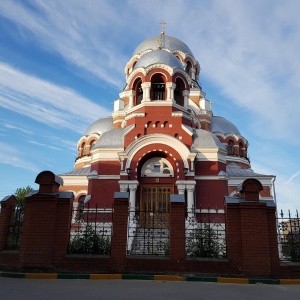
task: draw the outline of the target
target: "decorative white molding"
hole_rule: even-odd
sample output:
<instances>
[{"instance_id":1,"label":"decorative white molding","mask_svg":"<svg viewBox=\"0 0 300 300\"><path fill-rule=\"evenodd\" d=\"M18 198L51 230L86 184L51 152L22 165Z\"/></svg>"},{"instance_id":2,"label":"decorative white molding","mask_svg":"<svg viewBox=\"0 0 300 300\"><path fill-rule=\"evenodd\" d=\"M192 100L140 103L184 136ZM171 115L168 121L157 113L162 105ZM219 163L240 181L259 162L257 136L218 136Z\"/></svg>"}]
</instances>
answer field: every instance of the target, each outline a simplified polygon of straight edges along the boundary
<instances>
[{"instance_id":1,"label":"decorative white molding","mask_svg":"<svg viewBox=\"0 0 300 300\"><path fill-rule=\"evenodd\" d=\"M126 169L130 164L132 160L138 151L145 147L149 145L162 144L170 146L175 151L179 154L183 161L184 165L184 167L188 167L188 163L187 158L189 156L190 152L188 148L181 142L177 139L176 138L169 135L161 134L150 134L142 137L134 141L129 145L125 151L128 155L128 159L126 165Z\"/></svg>"}]
</instances>

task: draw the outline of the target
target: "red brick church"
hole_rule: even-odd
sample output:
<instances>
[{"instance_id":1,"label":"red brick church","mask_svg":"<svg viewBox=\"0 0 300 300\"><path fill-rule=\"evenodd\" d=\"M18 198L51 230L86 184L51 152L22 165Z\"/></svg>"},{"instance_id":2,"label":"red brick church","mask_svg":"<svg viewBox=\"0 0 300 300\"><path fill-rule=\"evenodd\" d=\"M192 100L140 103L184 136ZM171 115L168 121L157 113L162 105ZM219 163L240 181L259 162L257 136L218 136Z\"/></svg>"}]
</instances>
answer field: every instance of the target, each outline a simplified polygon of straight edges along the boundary
<instances>
[{"instance_id":1,"label":"red brick church","mask_svg":"<svg viewBox=\"0 0 300 300\"><path fill-rule=\"evenodd\" d=\"M251 168L248 153L248 142L235 125L223 117L213 115L211 104L199 83L200 65L187 45L176 38L166 35L162 29L161 35L150 38L142 42L135 50L125 67L125 75L126 85L114 104L113 115L94 121L77 143L78 155L73 169L69 172L60 175L64 182L64 186L60 187L60 191L73 191L75 195L74 207L86 205L90 207L112 207L115 192L129 192L131 210L169 211L169 194L185 194L187 210L223 210L225 196L233 196L239 194L239 185L249 178L255 178L261 182L263 189L260 193L260 200L272 200L272 188L274 176L255 173Z\"/></svg>"}]
</instances>

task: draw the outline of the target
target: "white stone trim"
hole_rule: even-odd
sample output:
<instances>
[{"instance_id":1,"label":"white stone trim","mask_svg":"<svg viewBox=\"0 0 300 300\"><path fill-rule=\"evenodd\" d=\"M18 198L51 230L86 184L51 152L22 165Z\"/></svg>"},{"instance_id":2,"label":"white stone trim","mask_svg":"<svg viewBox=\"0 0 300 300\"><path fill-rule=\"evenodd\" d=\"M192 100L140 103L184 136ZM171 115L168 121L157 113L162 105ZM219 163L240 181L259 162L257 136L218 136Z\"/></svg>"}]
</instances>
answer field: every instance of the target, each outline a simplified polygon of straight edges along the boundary
<instances>
[{"instance_id":1,"label":"white stone trim","mask_svg":"<svg viewBox=\"0 0 300 300\"><path fill-rule=\"evenodd\" d=\"M155 147L154 145L160 143L158 144L168 145L178 153L182 159L184 164L184 167L189 167L188 162L188 157L190 153L189 149L181 142L177 139L176 138L169 135L163 134L149 134L151 135L146 135L133 142L129 145L125 151L127 154L128 158L125 169L126 167L127 169L130 165L132 160L138 151L145 147L149 145L153 145L153 147Z\"/></svg>"}]
</instances>

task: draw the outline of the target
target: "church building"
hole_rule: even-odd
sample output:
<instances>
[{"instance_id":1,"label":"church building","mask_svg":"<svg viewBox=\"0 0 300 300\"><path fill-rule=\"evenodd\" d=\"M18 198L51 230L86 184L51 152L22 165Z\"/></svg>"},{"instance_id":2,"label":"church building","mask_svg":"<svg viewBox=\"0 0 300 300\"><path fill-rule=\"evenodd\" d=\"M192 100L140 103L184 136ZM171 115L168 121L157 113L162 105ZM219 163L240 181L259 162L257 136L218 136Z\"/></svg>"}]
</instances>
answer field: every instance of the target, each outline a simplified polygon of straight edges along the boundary
<instances>
[{"instance_id":1,"label":"church building","mask_svg":"<svg viewBox=\"0 0 300 300\"><path fill-rule=\"evenodd\" d=\"M224 210L224 196L239 195L241 183L250 178L258 179L264 188L260 193L260 199L266 201L273 200L272 186L275 176L255 173L251 168L248 152L248 142L235 125L223 117L213 115L211 102L206 99L206 95L199 83L201 66L188 46L177 38L169 36L162 30L161 34L143 41L135 50L125 67L125 86L114 103L114 110L110 116L97 120L87 128L82 137L78 140L77 147L78 152L74 167L71 171L58 175L64 180L64 185L60 187L60 191L73 191L75 198L74 207L84 207L113 208L114 192L129 192L130 209L138 211L168 212L170 194L183 194L188 212Z\"/></svg>"}]
</instances>

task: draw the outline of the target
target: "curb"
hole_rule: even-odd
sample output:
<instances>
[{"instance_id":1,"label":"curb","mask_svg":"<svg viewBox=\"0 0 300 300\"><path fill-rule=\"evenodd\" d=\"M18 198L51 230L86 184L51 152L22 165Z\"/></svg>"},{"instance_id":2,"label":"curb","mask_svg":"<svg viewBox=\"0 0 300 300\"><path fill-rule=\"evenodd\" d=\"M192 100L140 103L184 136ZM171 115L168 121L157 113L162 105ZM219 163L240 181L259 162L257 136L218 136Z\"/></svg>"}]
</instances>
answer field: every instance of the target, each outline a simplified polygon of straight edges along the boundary
<instances>
[{"instance_id":1,"label":"curb","mask_svg":"<svg viewBox=\"0 0 300 300\"><path fill-rule=\"evenodd\" d=\"M140 280L163 281L177 281L200 282L210 282L223 283L246 284L282 284L286 285L295 284L300 284L300 279L278 279L256 278L245 278L217 277L195 276L164 275L138 274L87 274L65 273L33 273L11 272L0 272L0 277L14 278L35 279L75 279L98 280L113 280L117 279L126 280Z\"/></svg>"}]
</instances>

